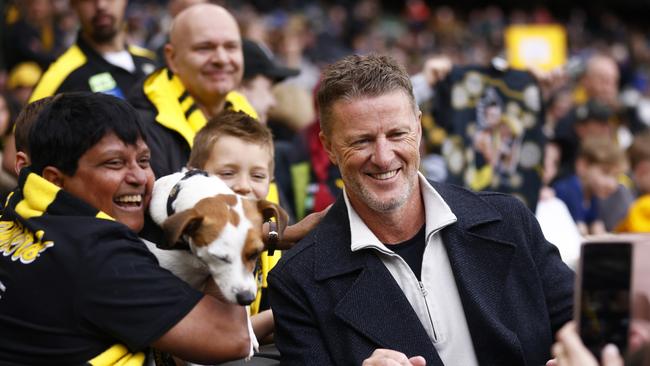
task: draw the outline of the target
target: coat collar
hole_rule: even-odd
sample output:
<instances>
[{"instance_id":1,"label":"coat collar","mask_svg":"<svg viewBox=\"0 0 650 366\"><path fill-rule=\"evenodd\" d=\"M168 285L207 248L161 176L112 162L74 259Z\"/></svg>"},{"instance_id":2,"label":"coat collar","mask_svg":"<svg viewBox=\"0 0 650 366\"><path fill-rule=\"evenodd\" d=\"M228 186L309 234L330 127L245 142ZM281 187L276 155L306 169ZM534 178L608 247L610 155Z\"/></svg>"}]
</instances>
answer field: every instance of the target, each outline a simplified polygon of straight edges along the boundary
<instances>
[{"instance_id":1,"label":"coat collar","mask_svg":"<svg viewBox=\"0 0 650 366\"><path fill-rule=\"evenodd\" d=\"M499 322L498 306L501 299L515 246L508 237L508 232L499 229L502 216L496 209L477 194L456 186L431 183L435 189L447 203L458 220L442 229L441 234L457 284L477 356L480 364L493 363L492 355L522 355L516 335ZM351 252L348 213L341 194L321 224L314 232L315 248L315 280L322 281L353 273L359 273L355 283L341 299L335 309L336 315L349 325L375 342L380 347L397 348L410 355L423 355L431 365L442 364L415 312L402 309L410 309L410 305L392 277L381 261L373 252L366 250ZM525 360L518 358L513 360L498 359L510 364L522 364ZM386 324L400 325L399 329L387 332Z\"/></svg>"},{"instance_id":2,"label":"coat collar","mask_svg":"<svg viewBox=\"0 0 650 366\"><path fill-rule=\"evenodd\" d=\"M419 185L424 202L425 214L425 234L426 240L437 231L457 221L456 217L440 194L434 189L421 173L418 173ZM345 200L351 234L351 250L355 251L369 248L373 248L385 253L393 252L383 244L367 226L351 205L345 189L343 196Z\"/></svg>"},{"instance_id":3,"label":"coat collar","mask_svg":"<svg viewBox=\"0 0 650 366\"><path fill-rule=\"evenodd\" d=\"M316 279L320 280L354 271L365 266L366 253L350 253L350 242L351 238L348 213L342 194L341 194L322 222L315 230L314 239L318 244L315 249L319 260L315 268ZM483 224L501 221L502 217L495 209L476 194L459 187L435 183L430 183L448 205L453 213L457 218L456 222L446 227L442 234L448 231L456 234L468 231L475 231L477 236L487 235L486 240L498 242L506 246L514 246L507 240L507 235L490 237L490 234L483 234L479 227ZM454 235L450 238L453 245L463 245L458 243ZM445 244L449 251L449 243L445 242Z\"/></svg>"}]
</instances>

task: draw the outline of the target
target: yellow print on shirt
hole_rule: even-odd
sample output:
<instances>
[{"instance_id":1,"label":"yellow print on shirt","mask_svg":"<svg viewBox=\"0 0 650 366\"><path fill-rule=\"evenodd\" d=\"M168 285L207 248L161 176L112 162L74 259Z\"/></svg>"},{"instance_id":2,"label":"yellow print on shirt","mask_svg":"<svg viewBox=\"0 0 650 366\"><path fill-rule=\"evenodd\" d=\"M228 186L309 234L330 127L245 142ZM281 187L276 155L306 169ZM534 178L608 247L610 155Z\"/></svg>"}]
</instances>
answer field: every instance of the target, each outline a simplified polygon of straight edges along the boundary
<instances>
[{"instance_id":1,"label":"yellow print on shirt","mask_svg":"<svg viewBox=\"0 0 650 366\"><path fill-rule=\"evenodd\" d=\"M2 221L0 224L0 253L5 257L9 256L14 261L19 260L24 264L32 263L42 252L55 245L53 241L43 241L44 231L40 230L33 233L16 222L10 221Z\"/></svg>"}]
</instances>

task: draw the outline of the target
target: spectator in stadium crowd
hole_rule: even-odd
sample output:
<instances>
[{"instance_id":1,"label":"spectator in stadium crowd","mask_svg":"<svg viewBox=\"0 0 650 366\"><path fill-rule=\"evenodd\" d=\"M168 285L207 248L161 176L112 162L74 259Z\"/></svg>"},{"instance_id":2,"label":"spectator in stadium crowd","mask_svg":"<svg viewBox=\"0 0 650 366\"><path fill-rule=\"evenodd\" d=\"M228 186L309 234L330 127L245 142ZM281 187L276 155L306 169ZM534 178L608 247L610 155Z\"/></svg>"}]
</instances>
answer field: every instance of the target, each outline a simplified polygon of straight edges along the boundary
<instances>
[{"instance_id":1,"label":"spectator in stadium crowd","mask_svg":"<svg viewBox=\"0 0 650 366\"><path fill-rule=\"evenodd\" d=\"M322 142L331 161L340 168L345 190L318 226L304 239L286 253L269 276L269 292L276 325L275 340L285 365L313 364L364 365L396 364L431 365L501 365L542 364L548 361L554 332L572 317L573 273L561 260L556 247L546 241L532 213L519 200L503 194L471 192L460 187L429 182L418 172L422 131L409 76L404 69L387 56L348 56L326 69L318 95Z\"/></svg>"},{"instance_id":2,"label":"spectator in stadium crowd","mask_svg":"<svg viewBox=\"0 0 650 366\"><path fill-rule=\"evenodd\" d=\"M602 138L609 139L612 145L621 151L624 149L616 138L617 121L615 111L603 101L605 96L610 95L610 92L600 92L601 98L590 99L584 103L576 107L558 124L555 137L548 143L548 149L557 150L559 146L560 161L556 176L552 182L556 182L573 176L576 172L575 168L579 149L584 141L591 138ZM635 198L629 188L632 184L622 171L615 189L608 197L596 197L598 221L602 222L607 232L614 230L619 221L625 217L628 207Z\"/></svg>"},{"instance_id":3,"label":"spectator in stadium crowd","mask_svg":"<svg viewBox=\"0 0 650 366\"><path fill-rule=\"evenodd\" d=\"M53 0L24 0L17 3L19 17L13 21L9 21L4 36L3 50L7 69L10 71L19 64L25 62L35 62L43 70L49 66L63 50L63 34L57 26L54 15Z\"/></svg>"},{"instance_id":4,"label":"spectator in stadium crowd","mask_svg":"<svg viewBox=\"0 0 650 366\"><path fill-rule=\"evenodd\" d=\"M196 4L180 12L174 19L170 32L170 41L165 47L166 67L160 69L150 75L139 84L129 99L139 112L143 121L148 144L152 152L151 166L157 178L179 171L187 162L196 132L204 126L207 120L224 109L242 111L256 118L258 114L242 94L235 91L240 85L244 70L242 42L238 25L233 16L223 7L212 4Z\"/></svg>"},{"instance_id":5,"label":"spectator in stadium crowd","mask_svg":"<svg viewBox=\"0 0 650 366\"><path fill-rule=\"evenodd\" d=\"M276 105L276 100L272 90L274 84L278 83L289 77L298 75L300 70L283 67L276 63L270 50L264 45L248 39L242 39L244 63L244 70L243 77L239 91L244 95L254 108L260 122L266 124L268 119L268 111Z\"/></svg>"},{"instance_id":6,"label":"spectator in stadium crowd","mask_svg":"<svg viewBox=\"0 0 650 366\"><path fill-rule=\"evenodd\" d=\"M650 135L650 131L646 131L634 137L632 145L628 148L627 153L631 169L632 176L638 197L629 208L625 217L617 226L616 231L621 232L637 232L646 233L650 232Z\"/></svg>"},{"instance_id":7,"label":"spectator in stadium crowd","mask_svg":"<svg viewBox=\"0 0 650 366\"><path fill-rule=\"evenodd\" d=\"M610 134L614 133L617 126L617 119L619 70L617 64L611 57L603 55L595 55L587 60L584 73L577 84L572 96L574 106L566 115L557 122L552 141L560 150L561 157L560 166L557 178L562 178L573 173L575 158L580 141L583 137L576 125L585 118L587 112L597 113L600 119L610 123Z\"/></svg>"},{"instance_id":8,"label":"spectator in stadium crowd","mask_svg":"<svg viewBox=\"0 0 650 366\"><path fill-rule=\"evenodd\" d=\"M47 70L36 87L30 99L32 101L59 93L73 91L85 91L100 92L124 98L136 81L155 70L154 54L148 50L126 43L126 30L124 18L127 0L98 1L70 0L71 5L79 19L81 26L75 44L65 51Z\"/></svg>"},{"instance_id":9,"label":"spectator in stadium crowd","mask_svg":"<svg viewBox=\"0 0 650 366\"><path fill-rule=\"evenodd\" d=\"M113 364L117 360L128 365L146 365L150 346L184 359L205 364L243 357L248 354L250 345L245 309L197 291L163 268L135 233L141 229L153 186L153 174L149 165L150 154L136 111L127 103L110 95L83 92L65 94L50 101L40 113L29 134L31 166L21 170L18 187L6 204L0 223L2 258L0 277L0 334L9 335L0 342L0 364ZM216 293L216 287L205 291Z\"/></svg>"},{"instance_id":10,"label":"spectator in stadium crowd","mask_svg":"<svg viewBox=\"0 0 650 366\"><path fill-rule=\"evenodd\" d=\"M618 176L627 170L627 160L624 154L611 138L603 137L588 137L581 141L581 144L576 162L575 174L556 181L553 186L558 198L564 202L569 210L573 219L576 223L582 236L600 234L607 232L605 225L599 214L600 208L599 203L616 192L618 184ZM628 203L622 208L623 216L627 211Z\"/></svg>"},{"instance_id":11,"label":"spectator in stadium crowd","mask_svg":"<svg viewBox=\"0 0 650 366\"><path fill-rule=\"evenodd\" d=\"M12 122L7 131L3 142L2 151L3 158L1 164L3 173L16 177L18 173L15 169L16 158L16 148L14 140L14 134L13 123L15 123L14 118L17 118L18 112L26 106L31 95L41 75L41 70L35 62L24 62L13 68L9 76L7 84L9 90L8 99L14 101L16 105L16 112L12 117Z\"/></svg>"}]
</instances>

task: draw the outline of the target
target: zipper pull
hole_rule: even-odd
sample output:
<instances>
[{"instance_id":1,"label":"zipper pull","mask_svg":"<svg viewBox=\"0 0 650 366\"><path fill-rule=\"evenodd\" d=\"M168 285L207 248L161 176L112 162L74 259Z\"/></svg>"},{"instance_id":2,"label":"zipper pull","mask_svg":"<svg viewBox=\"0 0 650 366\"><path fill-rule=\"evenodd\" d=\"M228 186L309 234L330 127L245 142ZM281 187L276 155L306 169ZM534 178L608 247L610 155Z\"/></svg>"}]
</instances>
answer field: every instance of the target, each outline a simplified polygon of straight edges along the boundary
<instances>
[{"instance_id":1,"label":"zipper pull","mask_svg":"<svg viewBox=\"0 0 650 366\"><path fill-rule=\"evenodd\" d=\"M425 298L426 297L428 293L425 287L424 288L424 284L420 281L418 283L422 294Z\"/></svg>"}]
</instances>

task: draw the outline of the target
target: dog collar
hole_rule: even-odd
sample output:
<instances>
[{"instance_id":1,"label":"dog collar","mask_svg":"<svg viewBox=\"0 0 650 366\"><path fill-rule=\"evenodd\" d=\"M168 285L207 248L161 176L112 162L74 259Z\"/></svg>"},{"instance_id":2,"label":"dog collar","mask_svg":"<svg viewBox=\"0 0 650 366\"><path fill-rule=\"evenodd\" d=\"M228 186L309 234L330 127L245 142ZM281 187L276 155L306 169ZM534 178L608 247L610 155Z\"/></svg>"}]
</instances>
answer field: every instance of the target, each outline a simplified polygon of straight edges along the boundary
<instances>
[{"instance_id":1,"label":"dog collar","mask_svg":"<svg viewBox=\"0 0 650 366\"><path fill-rule=\"evenodd\" d=\"M207 177L209 175L206 171L198 169L191 169L186 171L184 175L172 188L168 197L167 204L167 215L168 217L174 214L175 211L172 205L178 195L180 191L180 183L184 180L196 175L202 175Z\"/></svg>"}]
</instances>

